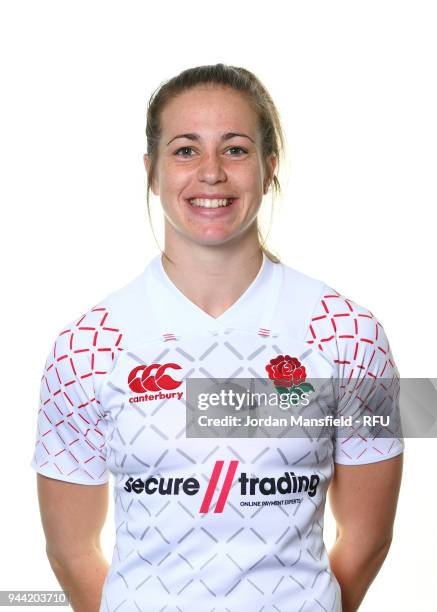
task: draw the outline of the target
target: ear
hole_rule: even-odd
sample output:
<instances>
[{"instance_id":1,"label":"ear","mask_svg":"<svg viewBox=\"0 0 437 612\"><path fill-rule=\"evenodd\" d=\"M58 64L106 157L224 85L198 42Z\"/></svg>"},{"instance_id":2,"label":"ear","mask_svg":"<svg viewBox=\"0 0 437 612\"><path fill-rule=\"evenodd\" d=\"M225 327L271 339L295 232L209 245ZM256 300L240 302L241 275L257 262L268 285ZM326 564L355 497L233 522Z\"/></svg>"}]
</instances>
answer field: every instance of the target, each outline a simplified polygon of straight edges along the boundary
<instances>
[{"instance_id":1,"label":"ear","mask_svg":"<svg viewBox=\"0 0 437 612\"><path fill-rule=\"evenodd\" d=\"M268 159L267 157L266 164L266 175L264 179L264 184L263 195L266 195L269 189L274 176L275 170L277 166L277 158L275 154L271 154Z\"/></svg>"},{"instance_id":2,"label":"ear","mask_svg":"<svg viewBox=\"0 0 437 612\"><path fill-rule=\"evenodd\" d=\"M147 175L149 176L151 165L151 159L149 154L145 153L143 156L143 160ZM159 192L156 179L156 168L155 171L155 176L153 180L152 179L151 189L153 194L155 195L159 195Z\"/></svg>"}]
</instances>

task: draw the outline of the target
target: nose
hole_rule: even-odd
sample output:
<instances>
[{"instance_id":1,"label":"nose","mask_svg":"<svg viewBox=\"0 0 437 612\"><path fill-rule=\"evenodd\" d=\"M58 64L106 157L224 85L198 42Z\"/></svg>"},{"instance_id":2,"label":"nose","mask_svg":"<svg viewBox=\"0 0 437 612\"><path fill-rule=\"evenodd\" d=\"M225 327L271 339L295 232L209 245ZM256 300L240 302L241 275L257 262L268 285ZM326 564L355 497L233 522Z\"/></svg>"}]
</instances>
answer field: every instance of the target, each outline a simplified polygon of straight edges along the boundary
<instances>
[{"instance_id":1,"label":"nose","mask_svg":"<svg viewBox=\"0 0 437 612\"><path fill-rule=\"evenodd\" d=\"M214 184L226 180L226 175L220 155L215 153L206 153L201 157L198 169L198 180L210 184Z\"/></svg>"}]
</instances>

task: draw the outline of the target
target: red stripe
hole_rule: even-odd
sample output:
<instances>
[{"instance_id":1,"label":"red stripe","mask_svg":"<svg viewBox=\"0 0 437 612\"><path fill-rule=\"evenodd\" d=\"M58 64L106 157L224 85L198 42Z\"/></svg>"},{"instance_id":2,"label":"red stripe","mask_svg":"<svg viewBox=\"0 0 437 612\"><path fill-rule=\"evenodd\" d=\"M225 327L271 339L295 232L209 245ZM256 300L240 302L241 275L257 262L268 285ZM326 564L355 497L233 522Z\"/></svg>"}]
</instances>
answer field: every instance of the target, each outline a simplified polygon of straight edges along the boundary
<instances>
[{"instance_id":1,"label":"red stripe","mask_svg":"<svg viewBox=\"0 0 437 612\"><path fill-rule=\"evenodd\" d=\"M208 512L213 495L218 482L219 477L224 463L224 461L216 461L213 470L206 492L201 505L200 511L201 513Z\"/></svg>"},{"instance_id":2,"label":"red stripe","mask_svg":"<svg viewBox=\"0 0 437 612\"><path fill-rule=\"evenodd\" d=\"M239 461L237 460L232 460L230 463L220 495L213 513L220 513L222 512L228 496Z\"/></svg>"},{"instance_id":3,"label":"red stripe","mask_svg":"<svg viewBox=\"0 0 437 612\"><path fill-rule=\"evenodd\" d=\"M326 342L332 340L334 337L334 335L329 336L331 337L323 338L322 337L321 342Z\"/></svg>"},{"instance_id":4,"label":"red stripe","mask_svg":"<svg viewBox=\"0 0 437 612\"><path fill-rule=\"evenodd\" d=\"M358 348L359 344L360 343L356 342L354 354L354 360L356 360L358 352Z\"/></svg>"},{"instance_id":5,"label":"red stripe","mask_svg":"<svg viewBox=\"0 0 437 612\"><path fill-rule=\"evenodd\" d=\"M77 326L79 326L84 319L85 319L86 315L86 312L79 320L76 325Z\"/></svg>"}]
</instances>

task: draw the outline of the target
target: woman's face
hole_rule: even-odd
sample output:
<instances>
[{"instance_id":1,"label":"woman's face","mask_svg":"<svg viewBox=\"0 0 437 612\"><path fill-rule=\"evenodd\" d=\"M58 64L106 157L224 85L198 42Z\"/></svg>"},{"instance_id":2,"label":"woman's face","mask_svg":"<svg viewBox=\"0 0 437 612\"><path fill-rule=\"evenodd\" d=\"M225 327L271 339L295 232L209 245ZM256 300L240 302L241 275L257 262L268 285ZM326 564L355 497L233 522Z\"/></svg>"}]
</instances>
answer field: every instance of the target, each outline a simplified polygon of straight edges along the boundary
<instances>
[{"instance_id":1,"label":"woman's face","mask_svg":"<svg viewBox=\"0 0 437 612\"><path fill-rule=\"evenodd\" d=\"M214 85L196 86L196 87L175 97L164 108L161 115L161 137L158 149L158 158L152 190L160 198L166 219L166 238L174 231L181 233L185 238L203 245L216 245L225 243L237 237L254 224L263 196L267 192L277 162L273 155L266 163L263 159L257 116L244 95L232 89ZM145 154L144 159L147 170L149 165L149 158Z\"/></svg>"}]
</instances>

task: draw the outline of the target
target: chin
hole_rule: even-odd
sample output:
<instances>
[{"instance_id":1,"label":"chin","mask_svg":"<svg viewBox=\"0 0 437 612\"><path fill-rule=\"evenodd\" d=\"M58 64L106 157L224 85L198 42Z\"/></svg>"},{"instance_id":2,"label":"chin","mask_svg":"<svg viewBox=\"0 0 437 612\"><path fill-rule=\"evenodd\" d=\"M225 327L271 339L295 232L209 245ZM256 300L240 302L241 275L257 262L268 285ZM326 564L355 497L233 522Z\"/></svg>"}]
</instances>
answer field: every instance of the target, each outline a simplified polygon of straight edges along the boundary
<instances>
[{"instance_id":1,"label":"chin","mask_svg":"<svg viewBox=\"0 0 437 612\"><path fill-rule=\"evenodd\" d=\"M216 232L218 233L211 233L207 235L204 233L195 234L189 233L191 234L185 233L185 237L195 244L202 246L219 246L228 243L238 236L238 233Z\"/></svg>"}]
</instances>

